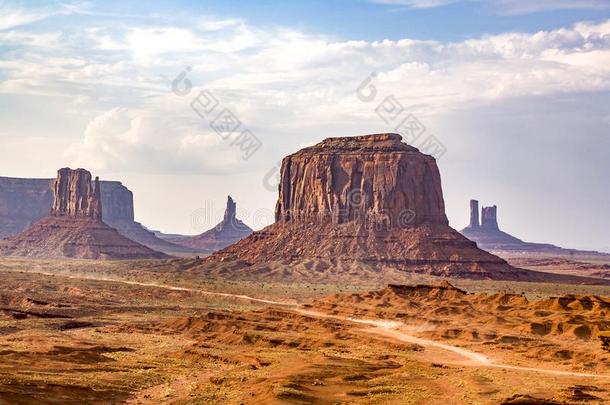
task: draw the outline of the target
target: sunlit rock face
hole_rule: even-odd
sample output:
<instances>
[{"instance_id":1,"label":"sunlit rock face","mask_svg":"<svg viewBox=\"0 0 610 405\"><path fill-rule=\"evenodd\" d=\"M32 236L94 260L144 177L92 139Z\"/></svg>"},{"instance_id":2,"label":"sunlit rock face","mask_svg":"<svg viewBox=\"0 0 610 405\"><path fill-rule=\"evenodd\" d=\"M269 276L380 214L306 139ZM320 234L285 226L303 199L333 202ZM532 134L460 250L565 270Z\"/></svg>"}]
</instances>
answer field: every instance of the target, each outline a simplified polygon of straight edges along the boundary
<instances>
[{"instance_id":1,"label":"sunlit rock face","mask_svg":"<svg viewBox=\"0 0 610 405\"><path fill-rule=\"evenodd\" d=\"M411 215L411 224L447 224L441 186L440 174L434 158L421 153L415 148L401 142L401 136L397 134L376 134L363 136L327 139L316 145L302 150L285 158L282 164L278 203L276 209L276 221L291 222L316 220L331 221L336 224L352 221L383 222L393 226L405 221L405 217Z\"/></svg>"},{"instance_id":2,"label":"sunlit rock face","mask_svg":"<svg viewBox=\"0 0 610 405\"><path fill-rule=\"evenodd\" d=\"M53 202L51 208L51 215L57 217L63 217L67 216L76 217L87 217L102 220L102 207L100 185L99 178L96 178L94 184L92 185L91 173L83 169L72 170L68 168L59 169L56 180L53 183Z\"/></svg>"},{"instance_id":3,"label":"sunlit rock face","mask_svg":"<svg viewBox=\"0 0 610 405\"><path fill-rule=\"evenodd\" d=\"M208 257L204 266L212 266L217 262L223 263L223 269L234 268L225 263L240 263L253 267L251 274L268 274L271 278L293 270L292 264L305 263L303 267L318 271L336 271L338 263L351 263L346 266L358 273L359 265L382 272L389 268L420 273L458 277L512 279L519 277L521 273L501 259L477 248L476 244L449 227L445 212L439 171L435 159L402 142L399 134L376 134L363 136L326 139L318 144L301 150L283 159L275 223L237 243ZM267 263L280 263L287 268Z\"/></svg>"},{"instance_id":4,"label":"sunlit rock face","mask_svg":"<svg viewBox=\"0 0 610 405\"><path fill-rule=\"evenodd\" d=\"M51 184L53 193L49 215L36 222L18 235L0 241L0 255L45 258L117 259L166 258L165 254L153 250L129 239L102 221L102 211L101 187L98 177L93 183L90 173L83 169L59 169L57 177Z\"/></svg>"}]
</instances>

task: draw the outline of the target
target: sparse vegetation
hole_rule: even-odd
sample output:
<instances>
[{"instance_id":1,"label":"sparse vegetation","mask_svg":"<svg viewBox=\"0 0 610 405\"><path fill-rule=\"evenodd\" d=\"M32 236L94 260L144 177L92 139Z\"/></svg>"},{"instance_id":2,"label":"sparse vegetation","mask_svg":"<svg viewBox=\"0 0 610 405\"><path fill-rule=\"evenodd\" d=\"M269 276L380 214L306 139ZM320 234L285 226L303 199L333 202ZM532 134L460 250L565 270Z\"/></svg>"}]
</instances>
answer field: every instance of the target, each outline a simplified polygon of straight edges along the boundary
<instances>
[{"instance_id":1,"label":"sparse vegetation","mask_svg":"<svg viewBox=\"0 0 610 405\"><path fill-rule=\"evenodd\" d=\"M605 350L610 352L610 331L606 331L599 334L599 336L598 336L602 344L602 348Z\"/></svg>"},{"instance_id":2,"label":"sparse vegetation","mask_svg":"<svg viewBox=\"0 0 610 405\"><path fill-rule=\"evenodd\" d=\"M87 279L77 277L115 278L128 273L130 281L183 286L283 300L296 296L301 301L324 296L335 297L338 311L341 304L356 308L350 297L354 292L380 288L368 285L348 287L329 284L241 282L233 280L206 280L202 276L157 269L147 270L142 262L31 261L13 259L0 261L0 272L4 287L0 297L4 310L0 312L0 397L23 403L33 403L56 398L115 403L130 399L144 403L223 403L232 404L281 401L292 403L328 402L425 404L444 403L448 395L464 403L498 403L513 395L544 391L550 396L562 396L567 388L578 383L606 390L594 394L604 399L610 388L601 380L555 376L551 379L532 378L532 374L514 370L484 369L462 365L459 358L450 358L443 350L392 340L350 322L299 315L289 308L194 292ZM498 332L493 337L481 331L478 336L457 334L450 342L522 365L548 363L548 367L567 367L580 361L598 373L600 363L592 356L582 361L573 347L569 349L570 356L556 357L527 351L530 340L521 339L515 343L491 344L503 335ZM542 296L561 295L563 291L601 293L600 287L543 285L532 283L500 283L460 280L455 283L469 292L507 290ZM396 303L382 297L380 310L358 312L361 317L384 317ZM577 344L550 339L538 341L541 345L562 350L561 344ZM402 322L416 322L405 309L400 309ZM27 315L22 319L14 318L10 309L20 309ZM593 350L593 342L579 341L584 350ZM69 318L40 317L32 314L62 315ZM416 333L425 334L427 324ZM342 289L350 292L335 296Z\"/></svg>"}]
</instances>

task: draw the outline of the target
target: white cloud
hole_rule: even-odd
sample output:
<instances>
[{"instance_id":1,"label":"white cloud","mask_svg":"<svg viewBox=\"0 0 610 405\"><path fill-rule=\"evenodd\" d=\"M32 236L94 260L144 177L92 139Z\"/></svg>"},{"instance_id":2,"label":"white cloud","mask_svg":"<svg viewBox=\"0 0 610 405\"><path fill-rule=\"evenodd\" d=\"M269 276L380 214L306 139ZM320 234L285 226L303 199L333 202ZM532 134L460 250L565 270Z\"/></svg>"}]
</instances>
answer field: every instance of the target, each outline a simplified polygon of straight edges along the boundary
<instances>
[{"instance_id":1,"label":"white cloud","mask_svg":"<svg viewBox=\"0 0 610 405\"><path fill-rule=\"evenodd\" d=\"M496 135L496 125L504 124L504 134L551 138L555 133L543 133L544 121L556 116L574 117L573 109L589 114L587 120L603 128L607 102L579 104L583 100L610 90L610 20L599 24L581 23L560 29L533 33L508 33L455 42L414 40L346 41L279 27L259 28L238 20L195 20L182 24L150 24L144 19L107 26L98 21L93 28L76 31L58 26L52 36L24 27L0 32L0 40L11 45L0 57L0 91L11 109L1 117L16 122L2 128L15 145L0 150L1 159L22 170L17 154L41 143L53 160L44 161L48 173L67 163L121 178L163 174L233 174L233 183L216 180L230 191L246 189L254 207L262 197L272 201L275 195L256 184L283 155L328 136L392 130L373 111L384 96L393 95L439 137L452 137L449 153L441 162L449 172L456 168L451 159L476 159L476 153L486 154L479 139L460 145L470 130L455 133L452 124L442 133L436 131L444 117L453 115L457 122L468 119L482 137ZM189 102L202 88L211 89L223 107L230 108L264 143L252 161L243 162L240 151L222 139L190 109ZM536 131L526 134L524 127L509 128L512 122L491 120L504 112L488 107L528 101ZM372 72L377 72L378 99L373 103L363 103L355 97L356 87ZM189 65L189 77L194 87L188 97L178 97L170 91L170 82ZM535 106L559 100L557 111L542 112ZM585 172L590 165L602 167L602 159L577 163ZM31 116L26 136L17 117ZM55 142L32 142L33 135ZM590 129L581 132L584 139L594 132ZM38 156L26 161L34 168ZM479 117L492 110L494 117ZM194 176L173 176L173 181ZM545 139L544 146L559 144ZM458 167L454 177L465 175ZM163 214L151 209L151 217ZM183 200L183 194L177 192L175 199ZM418 2L419 8L433 3ZM564 99L576 100L564 106ZM590 149L599 154L600 146Z\"/></svg>"},{"instance_id":2,"label":"white cloud","mask_svg":"<svg viewBox=\"0 0 610 405\"><path fill-rule=\"evenodd\" d=\"M190 29L176 28L132 28L128 33L126 39L126 46L132 53L135 59L146 62L159 55L167 53L182 53L195 51L202 48L201 39L196 36Z\"/></svg>"},{"instance_id":3,"label":"white cloud","mask_svg":"<svg viewBox=\"0 0 610 405\"><path fill-rule=\"evenodd\" d=\"M73 144L66 153L74 166L84 166L94 170L125 172L135 172L160 173L221 172L229 170L239 162L238 158L218 134L211 131L198 129L198 123L188 118L180 119L167 118L161 110L154 111L123 108L114 108L94 117L87 125L82 140Z\"/></svg>"},{"instance_id":4,"label":"white cloud","mask_svg":"<svg viewBox=\"0 0 610 405\"><path fill-rule=\"evenodd\" d=\"M40 48L50 48L59 46L61 33L57 32L34 33L25 31L15 30L10 30L8 31L0 32L0 43L6 44L17 45Z\"/></svg>"},{"instance_id":5,"label":"white cloud","mask_svg":"<svg viewBox=\"0 0 610 405\"><path fill-rule=\"evenodd\" d=\"M37 21L47 18L51 14L45 11L29 11L21 9L17 9L4 6L0 3L0 31L22 26Z\"/></svg>"},{"instance_id":6,"label":"white cloud","mask_svg":"<svg viewBox=\"0 0 610 405\"><path fill-rule=\"evenodd\" d=\"M55 34L62 40L46 49L24 40L11 54L11 58L0 61L0 93L58 96L71 99L92 121L73 147L74 156L86 156L97 167L122 167L131 170L199 170L202 166L224 170L240 159L239 151L228 149L190 109L188 102L202 88L212 89L222 103L236 113L245 125L273 143L277 134L311 132L312 136L322 127L332 128L364 121L378 129L387 130L375 114L373 105L360 102L354 95L358 85L373 71L380 73L375 84L382 95L393 95L413 112L425 116L492 103L516 97L603 91L610 89L610 21L599 24L580 23L572 27L534 33L509 33L450 43L409 39L374 41L337 41L322 35L314 35L283 28L258 29L238 20L209 20L186 26L125 26L121 28L91 28L79 35ZM170 83L186 66L192 66L189 78L195 87L189 97L181 98L170 92ZM30 34L26 31L18 31L23 39ZM146 156L160 160L152 165Z\"/></svg>"}]
</instances>

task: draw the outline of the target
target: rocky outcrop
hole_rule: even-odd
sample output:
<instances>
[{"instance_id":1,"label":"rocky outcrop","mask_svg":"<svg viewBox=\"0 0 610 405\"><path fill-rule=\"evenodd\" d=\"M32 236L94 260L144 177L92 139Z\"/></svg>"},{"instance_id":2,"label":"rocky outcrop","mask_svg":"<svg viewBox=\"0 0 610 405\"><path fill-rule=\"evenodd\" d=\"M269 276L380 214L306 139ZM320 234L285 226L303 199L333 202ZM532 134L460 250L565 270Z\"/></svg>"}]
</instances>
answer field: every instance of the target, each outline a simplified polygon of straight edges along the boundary
<instances>
[{"instance_id":1,"label":"rocky outcrop","mask_svg":"<svg viewBox=\"0 0 610 405\"><path fill-rule=\"evenodd\" d=\"M594 251L584 251L573 249L566 249L550 244L526 242L507 233L499 229L497 218L497 206L483 207L481 214L482 222L480 226L475 221L474 217L479 212L473 212L473 207L478 207L478 200L471 200L470 206L471 210L471 215L470 224L459 232L476 243L479 248L493 252L501 256L511 257L515 254L550 256L598 255L609 256L606 254Z\"/></svg>"},{"instance_id":2,"label":"rocky outcrop","mask_svg":"<svg viewBox=\"0 0 610 405\"><path fill-rule=\"evenodd\" d=\"M52 198L51 179L27 179L0 177L0 239L18 234L33 223L48 215L52 202Z\"/></svg>"},{"instance_id":3,"label":"rocky outcrop","mask_svg":"<svg viewBox=\"0 0 610 405\"><path fill-rule=\"evenodd\" d=\"M494 206L488 207L482 207L481 218L481 227L487 229L496 230L498 229L497 216L497 206Z\"/></svg>"},{"instance_id":4,"label":"rocky outcrop","mask_svg":"<svg viewBox=\"0 0 610 405\"><path fill-rule=\"evenodd\" d=\"M0 239L16 235L23 231L36 222L48 215L53 204L53 179L25 179L0 177ZM105 223L118 230L120 234L132 240L155 250L169 254L189 255L205 253L197 250L177 245L159 238L134 219L134 210L133 193L119 181L100 181L101 201L103 207L102 219Z\"/></svg>"},{"instance_id":5,"label":"rocky outcrop","mask_svg":"<svg viewBox=\"0 0 610 405\"><path fill-rule=\"evenodd\" d=\"M0 241L0 255L48 258L119 259L163 258L167 256L139 244L123 236L102 221L102 212L101 187L98 177L93 184L90 173L83 169L73 170L66 168L58 171L58 175L52 184L53 193L52 204L49 215L31 226L16 236Z\"/></svg>"},{"instance_id":6,"label":"rocky outcrop","mask_svg":"<svg viewBox=\"0 0 610 405\"><path fill-rule=\"evenodd\" d=\"M426 223L447 225L439 172L433 157L419 153L417 149L402 142L399 134L380 134L348 138L330 138L312 147L304 149L283 159L278 203L276 209L276 222L320 220L340 224L355 220L377 223L386 221L391 227L407 221L413 225Z\"/></svg>"},{"instance_id":7,"label":"rocky outcrop","mask_svg":"<svg viewBox=\"0 0 610 405\"><path fill-rule=\"evenodd\" d=\"M440 175L435 159L402 142L399 134L378 134L344 138L330 138L285 158L282 164L275 223L239 242L207 258L204 268L222 261L224 269L232 268L229 263L239 262L247 265L249 274L274 267L268 263L279 262L289 267L283 272L290 271L295 263L310 263L305 267L334 271L338 262L360 263L381 270L389 267L403 271L458 277L513 279L527 276L526 272L512 267L503 260L477 248L475 244L450 228L445 214Z\"/></svg>"},{"instance_id":8,"label":"rocky outcrop","mask_svg":"<svg viewBox=\"0 0 610 405\"><path fill-rule=\"evenodd\" d=\"M470 203L470 220L469 227L476 228L480 227L479 214L479 208L478 201L476 200L471 200Z\"/></svg>"},{"instance_id":9,"label":"rocky outcrop","mask_svg":"<svg viewBox=\"0 0 610 405\"><path fill-rule=\"evenodd\" d=\"M102 220L102 207L100 185L99 178L95 177L95 182L92 186L91 174L87 171L83 169L72 170L68 168L63 168L58 171L57 179L53 183L53 202L51 208L51 216L60 217L87 217Z\"/></svg>"},{"instance_id":10,"label":"rocky outcrop","mask_svg":"<svg viewBox=\"0 0 610 405\"><path fill-rule=\"evenodd\" d=\"M236 204L232 198L228 195L227 202L223 220L213 228L199 235L191 237L178 237L170 240L174 243L186 247L200 250L215 251L225 248L252 234L253 230L236 217Z\"/></svg>"},{"instance_id":11,"label":"rocky outcrop","mask_svg":"<svg viewBox=\"0 0 610 405\"><path fill-rule=\"evenodd\" d=\"M610 352L610 332L608 332L607 331L599 334L599 338L601 342L602 349L608 352Z\"/></svg>"},{"instance_id":12,"label":"rocky outcrop","mask_svg":"<svg viewBox=\"0 0 610 405\"><path fill-rule=\"evenodd\" d=\"M234 223L238 221L236 217L236 204L232 198L231 196L227 196L227 203L226 208L224 214L222 223L218 225L224 226L225 224L229 224Z\"/></svg>"},{"instance_id":13,"label":"rocky outcrop","mask_svg":"<svg viewBox=\"0 0 610 405\"><path fill-rule=\"evenodd\" d=\"M134 197L132 192L120 182L116 181L101 181L101 191L102 203L104 208L103 215L103 221L112 226L112 222L135 222Z\"/></svg>"}]
</instances>

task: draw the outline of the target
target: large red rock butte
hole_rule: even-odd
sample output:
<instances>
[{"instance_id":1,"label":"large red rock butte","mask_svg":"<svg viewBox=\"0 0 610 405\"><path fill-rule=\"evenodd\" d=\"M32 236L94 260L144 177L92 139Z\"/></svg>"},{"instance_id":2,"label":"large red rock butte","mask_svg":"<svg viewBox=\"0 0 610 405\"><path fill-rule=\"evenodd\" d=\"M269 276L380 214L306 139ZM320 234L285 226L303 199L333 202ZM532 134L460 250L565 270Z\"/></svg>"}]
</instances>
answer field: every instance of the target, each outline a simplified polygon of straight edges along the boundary
<instances>
[{"instance_id":1,"label":"large red rock butte","mask_svg":"<svg viewBox=\"0 0 610 405\"><path fill-rule=\"evenodd\" d=\"M135 242L121 235L114 229L102 222L102 204L99 178L92 183L91 174L83 169L72 170L68 168L59 169L56 180L52 184L53 196L51 209L49 215L16 236L0 241L0 255L52 258L117 259L165 258L167 256Z\"/></svg>"},{"instance_id":2,"label":"large red rock butte","mask_svg":"<svg viewBox=\"0 0 610 405\"><path fill-rule=\"evenodd\" d=\"M211 251L216 251L224 248L250 235L254 231L236 217L236 204L230 195L228 196L226 208L224 214L223 220L213 228L199 235L188 237L182 237L170 238L167 240L179 245L190 248Z\"/></svg>"},{"instance_id":3,"label":"large red rock butte","mask_svg":"<svg viewBox=\"0 0 610 405\"><path fill-rule=\"evenodd\" d=\"M283 159L275 223L239 242L207 258L207 262L243 261L250 266L260 266L273 261L286 264L315 260L329 263L328 269L338 262L366 263L380 269L390 267L412 272L459 277L507 279L527 278L528 272L511 267L503 260L477 248L476 244L449 227L445 211L439 171L435 159L402 142L399 134L376 134L355 137L329 138L314 146L306 148Z\"/></svg>"},{"instance_id":4,"label":"large red rock butte","mask_svg":"<svg viewBox=\"0 0 610 405\"><path fill-rule=\"evenodd\" d=\"M281 181L279 189L279 198L276 209L276 222L306 222L312 219L340 224L355 220L378 223L386 223L390 226L397 226L402 222L416 224L449 224L445 213L439 172L433 157L421 153L415 148L401 142L402 137L396 133L343 138L329 138L312 147L306 148L284 159L281 170Z\"/></svg>"}]
</instances>

